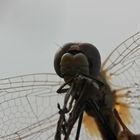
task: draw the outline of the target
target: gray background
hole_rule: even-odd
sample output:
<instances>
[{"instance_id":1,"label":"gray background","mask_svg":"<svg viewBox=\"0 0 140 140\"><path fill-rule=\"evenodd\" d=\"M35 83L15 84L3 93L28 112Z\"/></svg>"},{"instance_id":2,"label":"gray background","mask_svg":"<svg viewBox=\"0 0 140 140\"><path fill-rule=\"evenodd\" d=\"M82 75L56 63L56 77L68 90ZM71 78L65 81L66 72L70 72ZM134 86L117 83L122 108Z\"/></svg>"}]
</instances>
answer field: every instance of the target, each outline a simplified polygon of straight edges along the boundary
<instances>
[{"instance_id":1,"label":"gray background","mask_svg":"<svg viewBox=\"0 0 140 140\"><path fill-rule=\"evenodd\" d=\"M41 72L54 72L53 67L53 60L54 54L59 47L66 43L70 41L79 42L89 42L94 44L99 50L101 54L103 61L109 53L114 48L128 37L140 30L140 0L108 0L104 1L98 0L0 0L0 78L21 74Z\"/></svg>"}]
</instances>

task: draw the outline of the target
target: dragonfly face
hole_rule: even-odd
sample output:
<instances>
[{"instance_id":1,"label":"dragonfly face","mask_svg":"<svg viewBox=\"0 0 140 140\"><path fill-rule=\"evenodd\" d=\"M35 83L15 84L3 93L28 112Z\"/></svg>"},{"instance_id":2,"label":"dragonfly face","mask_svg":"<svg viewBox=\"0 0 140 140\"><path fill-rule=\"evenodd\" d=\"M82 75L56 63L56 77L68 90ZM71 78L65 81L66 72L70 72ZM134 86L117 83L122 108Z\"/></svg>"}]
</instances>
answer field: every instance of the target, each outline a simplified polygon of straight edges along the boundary
<instances>
[{"instance_id":1,"label":"dragonfly face","mask_svg":"<svg viewBox=\"0 0 140 140\"><path fill-rule=\"evenodd\" d=\"M101 65L100 55L97 49L92 44L84 43L70 43L65 45L59 50L58 51L55 56L54 63L54 67L56 72L60 77L64 77L64 75L70 76L74 76L76 74L80 73L89 74L96 77L99 74Z\"/></svg>"},{"instance_id":2,"label":"dragonfly face","mask_svg":"<svg viewBox=\"0 0 140 140\"><path fill-rule=\"evenodd\" d=\"M74 54L71 52L72 53L67 53L62 56L60 63L60 71L63 76L65 81L67 82L70 78L74 77L76 74L80 74L81 73L89 75L89 66L88 61L85 55L81 53L77 52L78 53Z\"/></svg>"}]
</instances>

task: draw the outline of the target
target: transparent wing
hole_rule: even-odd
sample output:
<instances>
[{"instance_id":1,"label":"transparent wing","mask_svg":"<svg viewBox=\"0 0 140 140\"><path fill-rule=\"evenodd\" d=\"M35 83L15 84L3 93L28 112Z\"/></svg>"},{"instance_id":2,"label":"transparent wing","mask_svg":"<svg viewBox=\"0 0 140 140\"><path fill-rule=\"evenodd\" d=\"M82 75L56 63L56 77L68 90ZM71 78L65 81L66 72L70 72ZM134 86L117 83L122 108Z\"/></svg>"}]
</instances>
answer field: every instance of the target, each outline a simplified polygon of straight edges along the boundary
<instances>
[{"instance_id":1,"label":"transparent wing","mask_svg":"<svg viewBox=\"0 0 140 140\"><path fill-rule=\"evenodd\" d=\"M132 131L136 133L140 133L140 118L139 120L140 112L140 32L137 32L137 33L127 39L114 49L104 62L102 66L102 70L101 71L108 83L112 89L112 90L116 90L115 95L116 93L116 106L119 105L123 108L117 108L120 112L120 114L124 120L129 126L129 127Z\"/></svg>"},{"instance_id":2,"label":"transparent wing","mask_svg":"<svg viewBox=\"0 0 140 140\"><path fill-rule=\"evenodd\" d=\"M2 79L0 79L0 140L53 140L55 135L56 128L57 122L59 118L57 103L60 103L60 105L63 105L64 99L65 94L57 94L56 91L60 86L64 82L58 76L54 74L43 73L40 73L36 74L31 74L18 76ZM95 140L99 140L98 138L94 137L91 138L86 132L82 125L82 130L80 134L80 139L83 140L87 139L88 140L92 139ZM70 137L71 140L75 138L76 131L77 127L77 124L75 124Z\"/></svg>"},{"instance_id":3,"label":"transparent wing","mask_svg":"<svg viewBox=\"0 0 140 140\"><path fill-rule=\"evenodd\" d=\"M33 139L42 140L51 138L53 134L53 138L56 127L56 123L58 119L58 115L57 102L62 101L62 95L58 96L56 92L56 89L62 84L62 80L59 79L56 75L52 74L49 74L43 73L41 74L32 74L13 77L2 79L0 79L0 139L2 140L6 140Z\"/></svg>"}]
</instances>

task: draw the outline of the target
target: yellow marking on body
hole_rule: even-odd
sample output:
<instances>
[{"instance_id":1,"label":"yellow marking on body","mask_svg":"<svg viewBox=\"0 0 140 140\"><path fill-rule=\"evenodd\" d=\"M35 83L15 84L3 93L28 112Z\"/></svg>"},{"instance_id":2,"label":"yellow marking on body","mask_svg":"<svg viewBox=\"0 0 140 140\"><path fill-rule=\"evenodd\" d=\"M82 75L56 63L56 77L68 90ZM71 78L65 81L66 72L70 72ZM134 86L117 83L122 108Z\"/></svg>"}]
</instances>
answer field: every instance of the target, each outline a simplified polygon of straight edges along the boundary
<instances>
[{"instance_id":1,"label":"yellow marking on body","mask_svg":"<svg viewBox=\"0 0 140 140\"><path fill-rule=\"evenodd\" d=\"M118 93L120 94L117 93L115 93L118 94L116 96L116 100L117 104L116 103L115 107L117 110L122 120L125 124L130 124L131 122L131 118L132 120L131 115L131 113L129 108L129 104L125 103L125 99L124 101L125 95L125 91L120 91L122 92L118 91L120 92ZM121 96L118 95L121 94L119 95Z\"/></svg>"},{"instance_id":2,"label":"yellow marking on body","mask_svg":"<svg viewBox=\"0 0 140 140\"><path fill-rule=\"evenodd\" d=\"M131 123L131 114L128 106L126 105L128 104L120 103L119 105L115 105L115 107L117 110L120 116L124 123L129 124Z\"/></svg>"},{"instance_id":3,"label":"yellow marking on body","mask_svg":"<svg viewBox=\"0 0 140 140\"><path fill-rule=\"evenodd\" d=\"M106 70L102 70L101 73L101 74L107 81L111 81L112 79L112 78L109 72L105 69Z\"/></svg>"},{"instance_id":4,"label":"yellow marking on body","mask_svg":"<svg viewBox=\"0 0 140 140\"><path fill-rule=\"evenodd\" d=\"M86 113L84 113L83 122L85 128L87 132L90 136L93 136L100 137L101 135L98 129L98 127L96 123L94 118L90 116Z\"/></svg>"}]
</instances>

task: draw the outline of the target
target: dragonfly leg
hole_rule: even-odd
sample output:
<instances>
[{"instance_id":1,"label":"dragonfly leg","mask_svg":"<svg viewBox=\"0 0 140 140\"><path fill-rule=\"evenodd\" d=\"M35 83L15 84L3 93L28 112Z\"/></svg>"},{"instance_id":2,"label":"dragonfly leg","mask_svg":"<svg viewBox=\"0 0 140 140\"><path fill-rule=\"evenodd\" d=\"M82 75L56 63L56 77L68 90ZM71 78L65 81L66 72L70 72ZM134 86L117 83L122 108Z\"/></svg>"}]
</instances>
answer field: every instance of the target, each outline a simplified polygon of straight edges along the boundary
<instances>
[{"instance_id":1,"label":"dragonfly leg","mask_svg":"<svg viewBox=\"0 0 140 140\"><path fill-rule=\"evenodd\" d=\"M123 130L121 131L118 137L118 140L140 140L140 134L138 134L136 135L131 132L126 126L123 122L119 115L119 114L115 108L114 111L115 116L119 122L122 127Z\"/></svg>"},{"instance_id":2,"label":"dragonfly leg","mask_svg":"<svg viewBox=\"0 0 140 140\"><path fill-rule=\"evenodd\" d=\"M64 139L64 140L68 140L70 134L73 127L73 126L77 120L79 116L83 113L84 109L84 105L83 107L78 104L77 103L74 107L74 108L70 114L70 116L67 123L68 124L67 129L66 135Z\"/></svg>"},{"instance_id":3,"label":"dragonfly leg","mask_svg":"<svg viewBox=\"0 0 140 140\"><path fill-rule=\"evenodd\" d=\"M75 101L74 107L73 108L70 114L67 124L68 124L67 133L64 140L67 140L68 139L74 124L75 124L75 123L80 115L84 113L83 112L85 109L85 96L84 98L85 94L85 90L86 90L88 85L86 81L82 79L83 80L79 80L76 82L78 82L74 88L77 90L74 90L74 94L72 89L71 91L72 91L71 95L72 93L74 98L76 95L80 95L79 96ZM75 139L78 139L79 136L78 135L79 132L78 132L76 137L78 137ZM81 85L83 86L78 86ZM81 84L78 84L79 83Z\"/></svg>"},{"instance_id":4,"label":"dragonfly leg","mask_svg":"<svg viewBox=\"0 0 140 140\"><path fill-rule=\"evenodd\" d=\"M66 123L65 114L65 110L60 108L60 105L58 104L59 113L60 115L59 119L57 123L57 127L55 136L55 140L61 140L61 134L64 133L65 135L65 127L64 123Z\"/></svg>"},{"instance_id":5,"label":"dragonfly leg","mask_svg":"<svg viewBox=\"0 0 140 140\"><path fill-rule=\"evenodd\" d=\"M69 88L64 88L65 86L71 84L72 80L71 78L68 82L66 82L62 85L61 85L57 91L57 93L61 94L62 93L66 93L67 92Z\"/></svg>"},{"instance_id":6,"label":"dragonfly leg","mask_svg":"<svg viewBox=\"0 0 140 140\"><path fill-rule=\"evenodd\" d=\"M82 112L79 118L78 126L76 136L75 140L79 140L80 131L82 123L83 117L84 112Z\"/></svg>"}]
</instances>

